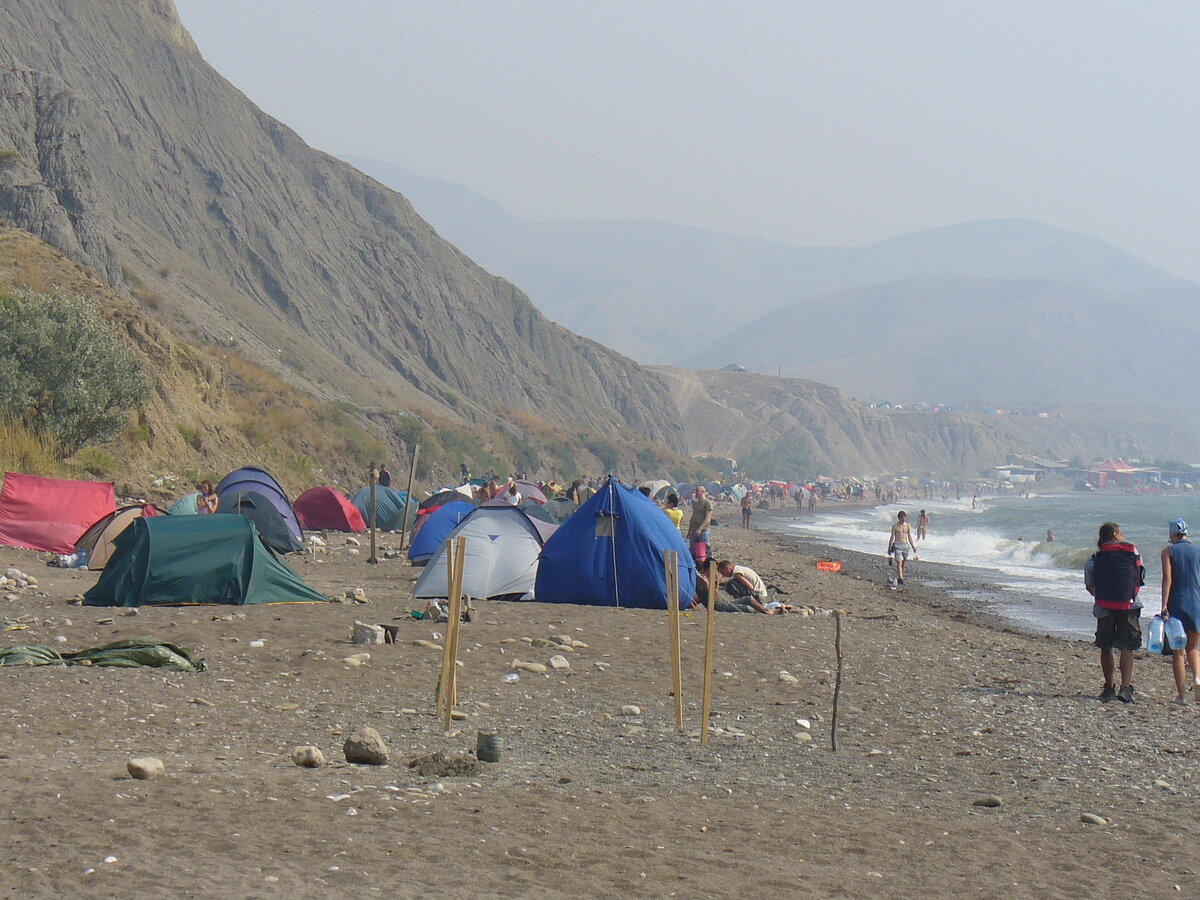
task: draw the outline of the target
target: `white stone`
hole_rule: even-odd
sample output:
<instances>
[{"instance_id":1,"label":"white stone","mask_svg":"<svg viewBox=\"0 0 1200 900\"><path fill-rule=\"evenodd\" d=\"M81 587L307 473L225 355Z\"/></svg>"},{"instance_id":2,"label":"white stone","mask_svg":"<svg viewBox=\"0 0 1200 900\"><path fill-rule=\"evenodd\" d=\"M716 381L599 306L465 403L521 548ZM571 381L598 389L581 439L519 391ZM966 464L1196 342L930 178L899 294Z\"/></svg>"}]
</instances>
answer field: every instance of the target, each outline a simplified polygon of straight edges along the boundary
<instances>
[{"instance_id":1,"label":"white stone","mask_svg":"<svg viewBox=\"0 0 1200 900\"><path fill-rule=\"evenodd\" d=\"M570 668L570 663L562 655L556 655L551 657L548 661L550 667L557 670Z\"/></svg>"},{"instance_id":2,"label":"white stone","mask_svg":"<svg viewBox=\"0 0 1200 900\"><path fill-rule=\"evenodd\" d=\"M127 761L127 771L134 779L145 780L156 778L163 774L165 768L163 763L159 758L147 757Z\"/></svg>"},{"instance_id":3,"label":"white stone","mask_svg":"<svg viewBox=\"0 0 1200 900\"><path fill-rule=\"evenodd\" d=\"M636 705L625 705L621 707L620 714L624 716L640 716L642 713L642 709Z\"/></svg>"},{"instance_id":4,"label":"white stone","mask_svg":"<svg viewBox=\"0 0 1200 900\"><path fill-rule=\"evenodd\" d=\"M317 747L310 745L294 747L291 753L291 759L296 766L310 768L316 768L324 765L325 759L321 750Z\"/></svg>"},{"instance_id":5,"label":"white stone","mask_svg":"<svg viewBox=\"0 0 1200 900\"><path fill-rule=\"evenodd\" d=\"M346 544L355 547L360 546L361 542L358 538L351 536L346 539Z\"/></svg>"},{"instance_id":6,"label":"white stone","mask_svg":"<svg viewBox=\"0 0 1200 900\"><path fill-rule=\"evenodd\" d=\"M777 680L782 683L789 683L794 684L799 683L799 679L793 675L786 671L780 671L777 676Z\"/></svg>"}]
</instances>

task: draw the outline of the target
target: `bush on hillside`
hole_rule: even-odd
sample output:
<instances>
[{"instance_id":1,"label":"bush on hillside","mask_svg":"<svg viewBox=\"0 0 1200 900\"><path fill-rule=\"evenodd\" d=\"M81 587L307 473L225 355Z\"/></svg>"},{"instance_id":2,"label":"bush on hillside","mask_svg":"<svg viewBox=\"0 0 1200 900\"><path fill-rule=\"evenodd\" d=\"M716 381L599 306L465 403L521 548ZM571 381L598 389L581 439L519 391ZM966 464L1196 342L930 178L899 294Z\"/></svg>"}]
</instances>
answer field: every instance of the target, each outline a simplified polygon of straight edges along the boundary
<instances>
[{"instance_id":1,"label":"bush on hillside","mask_svg":"<svg viewBox=\"0 0 1200 900\"><path fill-rule=\"evenodd\" d=\"M129 411L144 402L150 387L139 356L104 317L96 303L83 296L64 294L45 295L27 290L0 297L0 415L7 415L34 431L52 437L64 454L70 455L86 445L105 441L119 434Z\"/></svg>"}]
</instances>

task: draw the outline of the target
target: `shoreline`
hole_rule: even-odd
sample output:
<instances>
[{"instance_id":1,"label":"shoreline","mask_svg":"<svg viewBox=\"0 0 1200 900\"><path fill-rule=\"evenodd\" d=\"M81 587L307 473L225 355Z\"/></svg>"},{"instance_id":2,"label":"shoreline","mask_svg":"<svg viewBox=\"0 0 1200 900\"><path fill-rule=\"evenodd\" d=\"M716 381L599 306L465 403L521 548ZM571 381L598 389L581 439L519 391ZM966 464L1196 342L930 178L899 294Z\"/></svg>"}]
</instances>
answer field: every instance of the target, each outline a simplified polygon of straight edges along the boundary
<instances>
[{"instance_id":1,"label":"shoreline","mask_svg":"<svg viewBox=\"0 0 1200 900\"><path fill-rule=\"evenodd\" d=\"M1035 636L1048 636L1071 642L1091 642L1094 625L1090 603L999 587L968 567L921 558L913 575L898 594L918 600L928 606L974 617L992 627L1006 627ZM783 545L806 550L819 558L838 559L849 563L856 577L885 589L889 579L894 573L883 554L874 554L842 548L801 534L789 527L794 522L812 521L811 517L795 515L791 509L764 511L769 524L759 529L779 540ZM857 508L874 504L853 504Z\"/></svg>"}]
</instances>

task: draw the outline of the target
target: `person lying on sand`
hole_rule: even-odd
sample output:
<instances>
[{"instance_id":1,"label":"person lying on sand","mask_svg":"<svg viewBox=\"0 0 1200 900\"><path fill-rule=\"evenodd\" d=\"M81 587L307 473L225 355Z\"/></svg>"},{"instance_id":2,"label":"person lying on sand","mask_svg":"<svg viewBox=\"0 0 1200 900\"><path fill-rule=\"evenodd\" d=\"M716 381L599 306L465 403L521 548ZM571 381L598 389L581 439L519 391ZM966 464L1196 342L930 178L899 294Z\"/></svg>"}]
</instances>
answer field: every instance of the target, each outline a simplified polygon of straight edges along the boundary
<instances>
[{"instance_id":1,"label":"person lying on sand","mask_svg":"<svg viewBox=\"0 0 1200 900\"><path fill-rule=\"evenodd\" d=\"M772 615L789 613L790 609L783 603L769 600L768 588L758 574L748 567L733 565L728 559L717 563L717 588L723 588L728 597L716 595L714 606L716 611L727 612L758 613ZM695 594L691 607L698 608L705 607L709 588L708 578L698 569Z\"/></svg>"}]
</instances>

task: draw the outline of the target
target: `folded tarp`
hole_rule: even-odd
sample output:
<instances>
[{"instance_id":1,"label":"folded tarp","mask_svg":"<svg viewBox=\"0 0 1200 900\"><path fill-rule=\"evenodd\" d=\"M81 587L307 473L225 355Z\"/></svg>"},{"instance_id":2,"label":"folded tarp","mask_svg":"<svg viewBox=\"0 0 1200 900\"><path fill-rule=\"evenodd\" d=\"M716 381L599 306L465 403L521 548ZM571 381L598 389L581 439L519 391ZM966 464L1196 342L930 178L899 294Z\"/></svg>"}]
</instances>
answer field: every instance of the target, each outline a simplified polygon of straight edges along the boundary
<instances>
[{"instance_id":1,"label":"folded tarp","mask_svg":"<svg viewBox=\"0 0 1200 900\"><path fill-rule=\"evenodd\" d=\"M111 643L97 648L92 648L72 653L61 653L48 646L36 645L0 649L0 666L83 665L103 667L152 667L191 672L204 671L204 660L193 660L189 650L171 643L150 638L136 638Z\"/></svg>"},{"instance_id":2,"label":"folded tarp","mask_svg":"<svg viewBox=\"0 0 1200 900\"><path fill-rule=\"evenodd\" d=\"M3 488L0 492L0 544L62 554L72 553L77 541L92 524L116 509L113 483L64 480L9 472L5 474Z\"/></svg>"}]
</instances>

